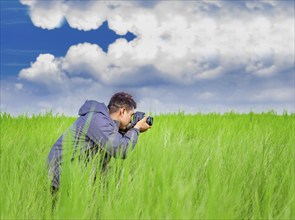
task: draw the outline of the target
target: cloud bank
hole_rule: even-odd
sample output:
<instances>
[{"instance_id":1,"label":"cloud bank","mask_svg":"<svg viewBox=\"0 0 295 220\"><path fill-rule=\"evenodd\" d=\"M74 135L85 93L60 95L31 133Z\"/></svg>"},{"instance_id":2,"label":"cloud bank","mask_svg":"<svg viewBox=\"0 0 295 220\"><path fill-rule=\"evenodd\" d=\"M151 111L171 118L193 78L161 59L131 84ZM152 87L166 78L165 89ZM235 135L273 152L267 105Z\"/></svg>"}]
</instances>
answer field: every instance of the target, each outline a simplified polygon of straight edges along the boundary
<instances>
[{"instance_id":1,"label":"cloud bank","mask_svg":"<svg viewBox=\"0 0 295 220\"><path fill-rule=\"evenodd\" d=\"M230 108L239 105L248 110L253 106L259 104L263 106L287 106L291 111L294 100L294 77L294 2L280 1L247 1L243 2L225 1L162 1L151 3L119 1L113 2L87 1L45 1L21 0L21 3L28 6L31 19L35 26L50 30L60 27L66 21L71 27L82 31L86 31L99 28L106 19L110 28L118 34L123 35L130 31L137 36L134 40L128 43L125 39L119 39L109 47L107 54L97 45L84 42L70 47L64 57L57 57L53 54L40 54L30 67L21 70L18 77L25 83L43 86L49 95L60 94L70 100L73 93L79 88L101 92L99 88L103 90L101 94L105 95L117 90L128 90L136 93L143 106L152 110L182 107L196 109L198 104L211 105L220 105ZM151 106L160 106L162 102L166 105L161 108ZM87 98L84 94L80 99Z\"/></svg>"}]
</instances>

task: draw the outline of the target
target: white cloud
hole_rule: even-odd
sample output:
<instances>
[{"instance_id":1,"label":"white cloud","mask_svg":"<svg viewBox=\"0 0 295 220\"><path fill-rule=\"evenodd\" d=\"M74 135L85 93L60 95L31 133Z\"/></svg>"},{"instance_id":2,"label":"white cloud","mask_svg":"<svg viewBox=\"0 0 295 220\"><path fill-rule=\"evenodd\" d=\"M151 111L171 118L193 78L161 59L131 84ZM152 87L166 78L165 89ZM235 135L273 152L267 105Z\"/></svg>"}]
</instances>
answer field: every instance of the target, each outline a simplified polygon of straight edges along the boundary
<instances>
[{"instance_id":1,"label":"white cloud","mask_svg":"<svg viewBox=\"0 0 295 220\"><path fill-rule=\"evenodd\" d=\"M204 92L203 92L197 96L201 99L207 100L205 99L210 99L215 96L215 94L211 92L206 91Z\"/></svg>"},{"instance_id":2,"label":"white cloud","mask_svg":"<svg viewBox=\"0 0 295 220\"><path fill-rule=\"evenodd\" d=\"M276 1L268 0L262 0L258 1L249 1L245 3L247 5L245 6L252 10L255 9L265 9L265 7L270 6L274 6L276 5Z\"/></svg>"},{"instance_id":3,"label":"white cloud","mask_svg":"<svg viewBox=\"0 0 295 220\"><path fill-rule=\"evenodd\" d=\"M48 108L52 105L55 109L66 110L66 104L71 105L73 95L79 100L87 99L89 94L104 94L96 98L109 96L115 91L128 89L139 95L139 104L145 109L166 111L173 110L178 110L180 106L191 111L198 109L198 103L212 106L202 108L208 110L218 106L223 111L229 108L219 102L226 101L233 107L235 102L256 103L286 102L289 107L293 96L290 89L282 89L277 86L266 86L262 92L257 83L252 87L251 83L260 78L267 80L278 77L294 68L294 9L285 3L278 1L241 2L219 1L160 1L147 7L136 2L118 1L113 2L103 1L42 1L21 0L23 4L29 6L31 18L35 26L48 29L59 28L64 18L74 28L85 31L98 28L104 21L108 20L109 27L118 34L125 34L129 31L137 36L134 40L128 43L125 39L119 39L109 47L108 53L103 52L98 45L87 43L78 44L70 47L64 57L57 57L53 54L40 54L30 67L21 71L19 77L38 84L46 85L53 98L48 101L37 100L39 108ZM230 87L232 82L226 77L237 71L252 80L248 85L250 89ZM146 80L151 78L164 84L162 89L158 89L154 86L148 86L141 89L134 85L146 86ZM62 98L54 96L54 90L62 91ZM224 83L225 88L221 90L215 89ZM172 82L173 88L166 85ZM209 85L201 89L201 85ZM21 89L26 90L26 84ZM236 79L244 79L244 76Z\"/></svg>"},{"instance_id":4,"label":"white cloud","mask_svg":"<svg viewBox=\"0 0 295 220\"><path fill-rule=\"evenodd\" d=\"M66 77L63 72L62 72L60 67L61 59L57 58L50 54L40 54L34 63L32 63L30 68L22 69L20 72L19 77L25 79L35 82L38 82L49 85L53 85L56 83L60 83L65 80L66 80Z\"/></svg>"},{"instance_id":5,"label":"white cloud","mask_svg":"<svg viewBox=\"0 0 295 220\"><path fill-rule=\"evenodd\" d=\"M64 18L64 8L65 6L62 1L43 1L41 2L37 0L21 0L21 3L29 6L31 19L34 25L38 27L40 27L44 29L53 29L61 26L62 22Z\"/></svg>"},{"instance_id":6,"label":"white cloud","mask_svg":"<svg viewBox=\"0 0 295 220\"><path fill-rule=\"evenodd\" d=\"M294 49L294 19L288 14L283 14L277 9L275 14L260 13L256 16L252 11L244 11L238 18L236 14L242 9L231 6L229 12L229 6L221 2L217 4L210 2L159 2L152 8L146 8L131 2L106 2L90 1L82 5L78 2L72 1L60 1L45 4L35 1L21 1L30 6L32 20L39 20L33 23L37 26L50 28L58 27L61 15L69 22L70 26L82 30L97 29L107 18L110 28L120 34L125 34L128 30L137 35L136 39L130 43L121 39L110 46L108 55L101 51L96 45L84 44L72 46L56 71L81 72L83 68L89 77L107 84L112 84L113 78L120 78L116 81L122 81L122 78L132 76L138 68L151 65L155 67L156 75L180 83L189 84L199 80L218 78L222 74L230 73L235 68L243 69L247 72L259 76L271 76L293 66ZM246 2L244 7L253 10L257 8L263 11L266 6L281 8L286 6L273 2ZM37 66L33 64L30 70L30 74L21 74L22 77L31 80L43 79L37 75L44 75ZM44 60L43 64L59 59L57 58ZM271 63L264 62L271 55ZM213 5L217 11L216 15L213 14ZM51 13L52 9L57 13ZM34 79L30 75L34 74Z\"/></svg>"},{"instance_id":7,"label":"white cloud","mask_svg":"<svg viewBox=\"0 0 295 220\"><path fill-rule=\"evenodd\" d=\"M18 90L22 90L23 88L23 84L21 83L16 83L14 84L16 89Z\"/></svg>"},{"instance_id":8,"label":"white cloud","mask_svg":"<svg viewBox=\"0 0 295 220\"><path fill-rule=\"evenodd\" d=\"M107 104L112 94L121 91L126 91L132 94L137 102L138 106L137 110L155 114L183 111L187 113L204 112L219 112L221 113L233 110L239 112L246 112L253 111L257 112L274 110L281 114L285 109L289 112L295 112L293 98L294 100L294 88L290 87L283 89L278 85L271 84L255 85L255 81L250 81L247 86L240 88L238 92L232 87L226 87L227 82L220 81L215 83L202 83L197 86L189 86L185 85L181 86L170 85L154 86L149 86L136 88L112 86L103 86L96 82L91 80L84 80L81 78L73 78L72 83L66 82L61 85L57 93L52 90L48 93L44 91L44 86L37 88L25 82L21 90L9 81L5 82L1 81L1 111L9 112L14 115L26 113L32 114L43 113L50 111L54 113L63 113L67 115L77 116L77 113L81 105L88 99L93 99ZM225 82L225 86L219 86Z\"/></svg>"},{"instance_id":9,"label":"white cloud","mask_svg":"<svg viewBox=\"0 0 295 220\"><path fill-rule=\"evenodd\" d=\"M255 94L251 97L252 100L257 101L264 101L268 100L282 102L286 101L290 101L290 102L294 101L294 88L275 88L271 89L266 89Z\"/></svg>"}]
</instances>

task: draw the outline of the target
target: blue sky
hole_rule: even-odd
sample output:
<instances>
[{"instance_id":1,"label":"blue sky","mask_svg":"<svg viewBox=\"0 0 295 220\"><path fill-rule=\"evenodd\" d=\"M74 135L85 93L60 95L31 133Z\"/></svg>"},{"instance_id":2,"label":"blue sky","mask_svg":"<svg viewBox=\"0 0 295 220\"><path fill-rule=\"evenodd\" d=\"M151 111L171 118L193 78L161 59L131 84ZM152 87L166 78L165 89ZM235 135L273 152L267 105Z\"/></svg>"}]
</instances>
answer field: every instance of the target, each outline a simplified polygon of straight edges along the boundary
<instances>
[{"instance_id":1,"label":"blue sky","mask_svg":"<svg viewBox=\"0 0 295 220\"><path fill-rule=\"evenodd\" d=\"M26 113L40 113L48 111L76 115L79 108L87 98L107 103L113 92L124 91L132 93L136 99L140 110L157 113L162 112L173 112L182 110L188 113L199 112L221 112L234 111L241 112L274 110L280 113L285 110L294 113L294 1L154 1L150 2L136 1L67 1L9 0L1 2L1 110L15 115Z\"/></svg>"},{"instance_id":2,"label":"blue sky","mask_svg":"<svg viewBox=\"0 0 295 220\"><path fill-rule=\"evenodd\" d=\"M118 35L113 31L109 29L106 20L99 29L87 31L81 31L71 28L65 20L60 27L51 31L34 26L30 18L27 6L23 5L17 0L2 0L1 5L1 76L3 80L10 76L17 76L20 70L29 66L31 61L32 63L40 53L52 53L58 56L63 56L71 45L77 44L85 41L90 43L97 44L101 47L103 51L107 52L109 44L113 43L117 39L123 37L129 41L134 39L136 36L129 32L123 36Z\"/></svg>"}]
</instances>

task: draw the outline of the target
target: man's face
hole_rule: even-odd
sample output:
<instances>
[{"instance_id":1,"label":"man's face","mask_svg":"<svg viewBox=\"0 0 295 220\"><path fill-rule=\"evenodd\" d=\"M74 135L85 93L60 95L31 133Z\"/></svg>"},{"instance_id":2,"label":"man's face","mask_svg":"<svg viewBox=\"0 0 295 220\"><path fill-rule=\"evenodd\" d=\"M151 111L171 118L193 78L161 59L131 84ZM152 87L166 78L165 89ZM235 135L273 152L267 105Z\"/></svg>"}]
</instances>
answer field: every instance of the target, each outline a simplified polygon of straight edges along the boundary
<instances>
[{"instance_id":1,"label":"man's face","mask_svg":"<svg viewBox=\"0 0 295 220\"><path fill-rule=\"evenodd\" d=\"M120 129L126 129L126 128L131 121L131 119L134 114L134 109L128 111L126 108L122 108L120 111Z\"/></svg>"}]
</instances>

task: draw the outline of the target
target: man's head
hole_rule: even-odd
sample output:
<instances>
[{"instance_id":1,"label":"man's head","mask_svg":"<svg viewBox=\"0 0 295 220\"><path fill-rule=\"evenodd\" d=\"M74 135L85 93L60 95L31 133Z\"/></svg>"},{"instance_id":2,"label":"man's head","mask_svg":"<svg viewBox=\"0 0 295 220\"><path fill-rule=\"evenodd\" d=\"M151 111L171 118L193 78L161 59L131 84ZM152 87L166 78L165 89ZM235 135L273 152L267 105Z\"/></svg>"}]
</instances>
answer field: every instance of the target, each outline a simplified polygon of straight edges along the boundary
<instances>
[{"instance_id":1,"label":"man's head","mask_svg":"<svg viewBox=\"0 0 295 220\"><path fill-rule=\"evenodd\" d=\"M120 129L125 129L130 122L131 118L134 113L134 109L136 108L136 103L133 99L133 97L129 94L124 92L120 92L115 94L111 97L111 98L108 105L109 112L112 119L120 122Z\"/></svg>"}]
</instances>

